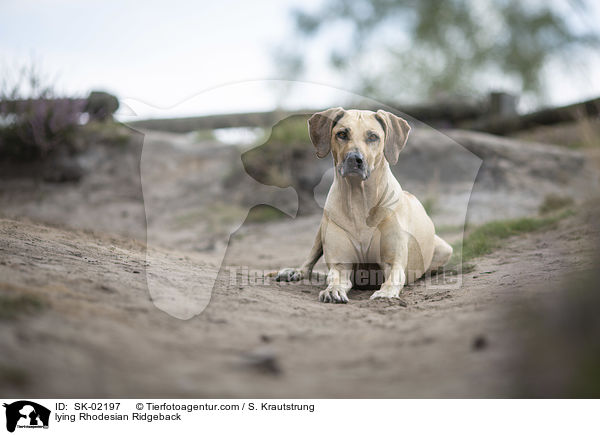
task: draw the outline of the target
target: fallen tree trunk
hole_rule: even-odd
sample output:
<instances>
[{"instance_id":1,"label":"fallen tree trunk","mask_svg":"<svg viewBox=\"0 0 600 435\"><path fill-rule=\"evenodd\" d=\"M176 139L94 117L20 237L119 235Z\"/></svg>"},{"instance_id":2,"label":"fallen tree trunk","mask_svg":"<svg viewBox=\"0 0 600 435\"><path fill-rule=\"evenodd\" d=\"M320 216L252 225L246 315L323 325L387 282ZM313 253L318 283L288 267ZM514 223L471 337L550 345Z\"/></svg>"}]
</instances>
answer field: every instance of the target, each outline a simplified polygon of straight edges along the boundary
<instances>
[{"instance_id":1,"label":"fallen tree trunk","mask_svg":"<svg viewBox=\"0 0 600 435\"><path fill-rule=\"evenodd\" d=\"M405 114L434 127L457 128L481 131L499 135L504 135L542 125L548 125L576 120L586 117L597 116L600 112L600 98L557 108L549 108L523 115L492 115L497 111L488 103L476 102L452 101L423 105L400 106L396 109L385 105L359 104L352 107L361 109L373 110L384 109L401 116ZM247 127L270 127L283 119L293 115L314 113L325 108L314 108L294 111L279 111L227 114L179 118L148 119L128 123L133 127L177 133L224 128Z\"/></svg>"},{"instance_id":2,"label":"fallen tree trunk","mask_svg":"<svg viewBox=\"0 0 600 435\"><path fill-rule=\"evenodd\" d=\"M251 127L269 127L275 124L281 119L295 114L310 113L306 111L271 111L269 112L260 112L214 115L193 117L150 119L128 122L129 125L136 128L155 130L176 133L187 133L192 131L209 130L224 128Z\"/></svg>"},{"instance_id":3,"label":"fallen tree trunk","mask_svg":"<svg viewBox=\"0 0 600 435\"><path fill-rule=\"evenodd\" d=\"M177 133L184 133L201 130L209 130L223 128L250 127L270 127L283 119L293 115L304 114L312 114L325 108L308 109L291 111L279 111L244 113L213 115L193 117L150 119L135 121L128 123L133 127ZM387 110L402 116L405 114L424 122L437 126L451 127L462 121L479 116L486 111L485 105L477 102L471 102L451 101L424 105L401 106L397 109L384 105L364 104L352 105L353 108L377 111L379 109Z\"/></svg>"},{"instance_id":4,"label":"fallen tree trunk","mask_svg":"<svg viewBox=\"0 0 600 435\"><path fill-rule=\"evenodd\" d=\"M556 108L549 108L523 115L505 116L495 116L462 122L458 126L463 129L474 130L500 135L506 135L518 131L532 128L543 125L550 125L559 123L576 121L583 118L597 116L600 112L600 98L597 98L583 102Z\"/></svg>"}]
</instances>

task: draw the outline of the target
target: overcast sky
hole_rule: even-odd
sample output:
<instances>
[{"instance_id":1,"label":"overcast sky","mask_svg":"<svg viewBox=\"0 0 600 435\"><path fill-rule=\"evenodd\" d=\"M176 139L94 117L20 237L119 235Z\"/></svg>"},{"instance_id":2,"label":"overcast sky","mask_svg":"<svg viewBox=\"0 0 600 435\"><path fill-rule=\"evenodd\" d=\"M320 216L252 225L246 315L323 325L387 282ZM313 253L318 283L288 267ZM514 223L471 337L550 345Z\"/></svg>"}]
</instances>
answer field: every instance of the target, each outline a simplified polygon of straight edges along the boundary
<instances>
[{"instance_id":1,"label":"overcast sky","mask_svg":"<svg viewBox=\"0 0 600 435\"><path fill-rule=\"evenodd\" d=\"M272 60L272 51L291 33L292 23L289 12L292 7L315 8L322 0L187 1L150 1L108 0L98 1L74 0L0 0L0 60L4 68L33 58L47 73L58 76L59 88L66 92L85 94L91 89L104 89L126 99L139 115L162 115L151 108L172 108L171 115L272 109L277 97L261 80L278 78ZM557 69L553 79L551 103L561 104L600 95L600 65L597 58L590 74L574 78L570 72ZM329 92L323 87L304 86L289 104L314 107L328 102L336 92ZM343 85L327 67L317 65L312 68L310 81L343 89ZM222 87L209 98L195 97L207 90ZM600 23L600 15L597 10L591 21ZM249 84L239 84L250 80L256 82ZM138 100L148 105L137 104Z\"/></svg>"}]
</instances>

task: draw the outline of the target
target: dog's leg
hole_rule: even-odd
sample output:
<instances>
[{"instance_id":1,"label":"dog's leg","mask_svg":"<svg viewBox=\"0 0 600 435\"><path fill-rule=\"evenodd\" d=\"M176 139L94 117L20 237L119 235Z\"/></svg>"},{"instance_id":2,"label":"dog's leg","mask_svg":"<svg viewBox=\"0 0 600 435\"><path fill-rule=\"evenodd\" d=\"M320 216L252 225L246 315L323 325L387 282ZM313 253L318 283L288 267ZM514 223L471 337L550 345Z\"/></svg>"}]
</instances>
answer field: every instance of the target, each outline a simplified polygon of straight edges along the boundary
<instances>
[{"instance_id":1,"label":"dog's leg","mask_svg":"<svg viewBox=\"0 0 600 435\"><path fill-rule=\"evenodd\" d=\"M372 294L370 299L383 298L392 298L399 297L399 294L406 282L406 273L405 269L408 264L408 250L410 235L400 227L396 218L393 216L381 223L378 227L381 233L380 241L380 265L384 272L385 280L380 289Z\"/></svg>"},{"instance_id":2,"label":"dog's leg","mask_svg":"<svg viewBox=\"0 0 600 435\"><path fill-rule=\"evenodd\" d=\"M434 252L431 264L429 268L430 271L434 271L443 266L448 262L453 252L453 248L449 244L435 234L435 241Z\"/></svg>"},{"instance_id":3,"label":"dog's leg","mask_svg":"<svg viewBox=\"0 0 600 435\"><path fill-rule=\"evenodd\" d=\"M331 266L327 278L328 287L319 293L319 301L329 303L327 302L336 303L347 303L348 301L347 293L352 287L351 277L352 271L347 264L336 264Z\"/></svg>"},{"instance_id":4,"label":"dog's leg","mask_svg":"<svg viewBox=\"0 0 600 435\"><path fill-rule=\"evenodd\" d=\"M323 248L321 234L321 228L320 226L314 241L313 246L306 260L298 269L294 268L285 268L280 270L276 275L275 280L288 282L295 281L299 281L305 278L310 278L313 267L323 254Z\"/></svg>"},{"instance_id":5,"label":"dog's leg","mask_svg":"<svg viewBox=\"0 0 600 435\"><path fill-rule=\"evenodd\" d=\"M392 263L384 263L385 280L380 289L371 295L370 299L385 298L397 298L406 281L406 276L404 271L400 262L396 262Z\"/></svg>"}]
</instances>

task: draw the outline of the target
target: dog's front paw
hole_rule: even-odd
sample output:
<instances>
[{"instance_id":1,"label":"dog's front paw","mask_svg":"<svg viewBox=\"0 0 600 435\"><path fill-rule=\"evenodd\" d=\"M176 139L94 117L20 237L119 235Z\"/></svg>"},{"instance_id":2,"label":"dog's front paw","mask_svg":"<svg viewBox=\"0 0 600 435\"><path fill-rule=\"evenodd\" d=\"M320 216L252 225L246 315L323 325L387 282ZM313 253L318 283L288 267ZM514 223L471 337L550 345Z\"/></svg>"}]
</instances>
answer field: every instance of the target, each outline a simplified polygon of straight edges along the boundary
<instances>
[{"instance_id":1,"label":"dog's front paw","mask_svg":"<svg viewBox=\"0 0 600 435\"><path fill-rule=\"evenodd\" d=\"M335 287L328 287L328 288L320 292L319 297L319 301L327 303L331 302L332 303L348 303L348 298L345 290Z\"/></svg>"},{"instance_id":2,"label":"dog's front paw","mask_svg":"<svg viewBox=\"0 0 600 435\"><path fill-rule=\"evenodd\" d=\"M288 282L299 281L303 279L304 274L302 270L291 268L283 268L276 274L275 279L276 281L281 282L279 281Z\"/></svg>"},{"instance_id":3,"label":"dog's front paw","mask_svg":"<svg viewBox=\"0 0 600 435\"><path fill-rule=\"evenodd\" d=\"M380 298L399 298L400 291L400 287L395 285L383 285L380 290L376 291L371 295L370 299L372 300Z\"/></svg>"}]
</instances>

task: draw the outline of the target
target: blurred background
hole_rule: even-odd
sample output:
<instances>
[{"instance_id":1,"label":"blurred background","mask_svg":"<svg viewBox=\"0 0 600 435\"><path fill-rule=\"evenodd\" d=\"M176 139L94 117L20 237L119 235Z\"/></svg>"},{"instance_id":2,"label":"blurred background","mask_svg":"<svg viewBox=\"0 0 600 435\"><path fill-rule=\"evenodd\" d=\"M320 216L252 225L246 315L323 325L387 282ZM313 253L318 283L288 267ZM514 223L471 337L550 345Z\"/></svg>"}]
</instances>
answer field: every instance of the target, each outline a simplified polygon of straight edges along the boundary
<instances>
[{"instance_id":1,"label":"blurred background","mask_svg":"<svg viewBox=\"0 0 600 435\"><path fill-rule=\"evenodd\" d=\"M447 97L481 98L491 91L503 91L518 95L522 107L527 110L543 105L563 105L598 96L600 80L594 73L600 64L597 47L600 6L591 0L517 1L387 1L260 1L249 4L229 0L209 5L175 1L166 8L163 2L149 1L141 9L128 2L108 1L98 5L68 1L20 2L8 0L0 6L5 21L0 34L3 76L23 65L36 64L62 94L84 96L92 89L108 91L121 99L132 98L160 108L169 108L203 91L234 82L268 78L309 81L404 105ZM217 107L196 107L191 115L274 109L278 97L267 92L242 102L232 94ZM309 95L299 94L280 102L290 108L332 105L319 91Z\"/></svg>"},{"instance_id":2,"label":"blurred background","mask_svg":"<svg viewBox=\"0 0 600 435\"><path fill-rule=\"evenodd\" d=\"M317 397L587 397L600 394L597 254L600 154L600 3L590 0L521 1L511 0L317 0L189 2L72 1L68 0L4 1L0 5L0 240L0 389L6 395L66 396ZM305 123L313 112L337 106L390 111L409 120L413 131L394 172L403 187L417 195L436 224L437 232L453 244L456 253L447 269L408 288L400 301L370 303L366 292L353 292L348 307L327 307L316 302L320 287L306 283L292 286L266 282L263 272L300 264L311 245L333 175L330 158L316 160ZM252 269L262 280L247 279Z\"/></svg>"}]
</instances>

